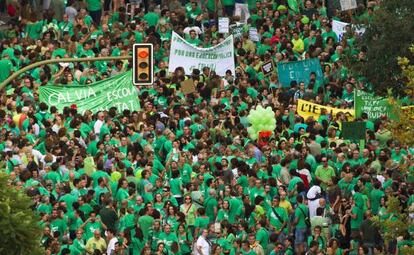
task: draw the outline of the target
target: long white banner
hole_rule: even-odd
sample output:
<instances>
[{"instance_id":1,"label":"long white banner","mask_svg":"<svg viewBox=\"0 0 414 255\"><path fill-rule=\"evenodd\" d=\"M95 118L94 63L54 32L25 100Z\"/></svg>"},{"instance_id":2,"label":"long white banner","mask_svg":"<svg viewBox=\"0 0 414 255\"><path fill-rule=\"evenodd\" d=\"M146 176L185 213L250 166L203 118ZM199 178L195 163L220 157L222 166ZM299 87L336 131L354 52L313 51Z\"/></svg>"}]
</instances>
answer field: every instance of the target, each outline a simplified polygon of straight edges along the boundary
<instances>
[{"instance_id":1,"label":"long white banner","mask_svg":"<svg viewBox=\"0 0 414 255\"><path fill-rule=\"evenodd\" d=\"M187 75L191 74L193 69L199 69L200 71L206 66L210 68L210 70L215 71L219 76L224 76L226 71L230 70L234 75L235 71L233 37L234 36L230 36L221 43L213 47L207 48L202 48L196 47L190 44L176 33L173 32L171 43L171 47L169 61L169 72L173 72L178 67L183 67Z\"/></svg>"}]
</instances>

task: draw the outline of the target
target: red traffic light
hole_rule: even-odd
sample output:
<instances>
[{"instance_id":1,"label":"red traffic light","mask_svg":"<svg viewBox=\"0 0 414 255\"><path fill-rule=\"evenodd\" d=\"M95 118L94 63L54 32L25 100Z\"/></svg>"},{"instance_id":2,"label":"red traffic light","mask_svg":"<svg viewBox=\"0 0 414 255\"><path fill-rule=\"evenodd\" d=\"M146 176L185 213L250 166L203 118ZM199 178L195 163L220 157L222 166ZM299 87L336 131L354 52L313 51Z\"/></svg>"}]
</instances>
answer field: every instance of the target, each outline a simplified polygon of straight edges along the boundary
<instances>
[{"instance_id":1,"label":"red traffic light","mask_svg":"<svg viewBox=\"0 0 414 255\"><path fill-rule=\"evenodd\" d=\"M146 50L140 50L139 54L138 54L140 58L147 58L149 54L148 53Z\"/></svg>"}]
</instances>

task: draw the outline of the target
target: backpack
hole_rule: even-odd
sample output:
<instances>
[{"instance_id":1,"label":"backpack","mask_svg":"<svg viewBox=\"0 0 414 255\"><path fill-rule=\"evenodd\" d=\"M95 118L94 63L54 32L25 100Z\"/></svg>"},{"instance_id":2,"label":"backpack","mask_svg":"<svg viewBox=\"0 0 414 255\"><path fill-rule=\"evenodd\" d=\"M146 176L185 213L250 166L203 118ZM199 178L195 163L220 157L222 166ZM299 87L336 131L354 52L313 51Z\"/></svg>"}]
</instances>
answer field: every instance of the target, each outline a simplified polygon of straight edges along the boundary
<instances>
[{"instance_id":1,"label":"backpack","mask_svg":"<svg viewBox=\"0 0 414 255\"><path fill-rule=\"evenodd\" d=\"M299 174L299 177L302 179L305 189L309 189L310 188L310 184L308 180L307 175L303 174Z\"/></svg>"}]
</instances>

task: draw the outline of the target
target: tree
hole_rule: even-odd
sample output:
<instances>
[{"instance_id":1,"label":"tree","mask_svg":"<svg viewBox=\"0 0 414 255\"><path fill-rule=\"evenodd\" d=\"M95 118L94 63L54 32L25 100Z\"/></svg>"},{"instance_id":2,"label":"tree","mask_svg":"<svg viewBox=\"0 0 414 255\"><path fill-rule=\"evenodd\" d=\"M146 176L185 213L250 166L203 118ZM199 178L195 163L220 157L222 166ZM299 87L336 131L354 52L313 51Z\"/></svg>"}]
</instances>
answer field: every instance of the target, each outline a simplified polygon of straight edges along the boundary
<instances>
[{"instance_id":1,"label":"tree","mask_svg":"<svg viewBox=\"0 0 414 255\"><path fill-rule=\"evenodd\" d=\"M383 96L387 95L387 91L390 87L396 95L400 95L404 90L404 84L401 80L402 73L397 61L397 57L402 56L408 56L410 44L414 42L414 1L410 0L383 0L379 7L374 10L369 22L365 19L357 21L356 26L362 26L366 29L362 36L357 38L355 44L356 49L363 52L359 57L353 56L347 58L346 63L354 75L365 77L372 85L375 93Z\"/></svg>"},{"instance_id":2,"label":"tree","mask_svg":"<svg viewBox=\"0 0 414 255\"><path fill-rule=\"evenodd\" d=\"M32 206L33 202L23 191L9 184L9 180L8 175L0 172L0 234L1 238L0 247L0 254L20 255L27 254L44 254L41 249L40 244L41 236L42 232L38 224L38 218L30 207Z\"/></svg>"},{"instance_id":3,"label":"tree","mask_svg":"<svg viewBox=\"0 0 414 255\"><path fill-rule=\"evenodd\" d=\"M373 221L380 229L383 239L387 245L390 241L396 240L406 234L408 230L410 220L406 212L401 208L399 199L396 197L390 196L392 197L388 197L388 200L386 204L387 211L387 215L391 216L385 219L381 219L377 216L373 217ZM402 247L398 254L409 255L414 254L414 247Z\"/></svg>"},{"instance_id":4,"label":"tree","mask_svg":"<svg viewBox=\"0 0 414 255\"><path fill-rule=\"evenodd\" d=\"M408 107L404 108L396 107L394 109L397 116L398 116L397 120L391 121L390 126L390 130L393 134L393 138L397 140L402 144L406 144L409 146L414 146L414 107ZM399 65L401 72L401 80L405 85L406 90L405 93L413 98L414 92L414 66L407 57L397 57L397 64ZM414 44L409 49L411 56L414 56ZM398 102L390 97L391 103L395 105L399 105Z\"/></svg>"}]
</instances>

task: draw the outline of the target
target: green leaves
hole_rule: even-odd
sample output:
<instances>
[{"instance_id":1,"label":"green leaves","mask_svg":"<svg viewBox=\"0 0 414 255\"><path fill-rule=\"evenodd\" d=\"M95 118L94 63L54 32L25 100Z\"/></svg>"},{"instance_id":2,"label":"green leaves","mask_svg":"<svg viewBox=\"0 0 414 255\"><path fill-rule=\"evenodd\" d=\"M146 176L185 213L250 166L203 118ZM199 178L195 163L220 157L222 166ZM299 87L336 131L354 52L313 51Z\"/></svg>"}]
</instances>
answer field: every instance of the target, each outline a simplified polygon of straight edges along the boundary
<instances>
[{"instance_id":1,"label":"green leaves","mask_svg":"<svg viewBox=\"0 0 414 255\"><path fill-rule=\"evenodd\" d=\"M8 175L0 172L0 236L2 236L2 242L0 242L0 254L20 255L21 254L43 254L42 250L40 246L40 242L42 231L38 225L38 218L30 208L32 204L32 200L20 190L8 184Z\"/></svg>"},{"instance_id":2,"label":"green leaves","mask_svg":"<svg viewBox=\"0 0 414 255\"><path fill-rule=\"evenodd\" d=\"M410 0L388 0L381 2L381 7L374 11L373 17L368 25L364 34L356 40L356 48L359 50L367 49L366 56L366 61L362 62L354 59L348 61L348 66L354 75L367 77L368 81L373 83L374 89L377 94L385 96L388 88L392 88L395 95L400 95L404 93L404 86L395 86L401 84L402 72L398 64L397 57L409 55L409 47L414 41L414 5L414 1ZM358 24L364 24L367 20L361 20Z\"/></svg>"}]
</instances>

